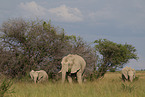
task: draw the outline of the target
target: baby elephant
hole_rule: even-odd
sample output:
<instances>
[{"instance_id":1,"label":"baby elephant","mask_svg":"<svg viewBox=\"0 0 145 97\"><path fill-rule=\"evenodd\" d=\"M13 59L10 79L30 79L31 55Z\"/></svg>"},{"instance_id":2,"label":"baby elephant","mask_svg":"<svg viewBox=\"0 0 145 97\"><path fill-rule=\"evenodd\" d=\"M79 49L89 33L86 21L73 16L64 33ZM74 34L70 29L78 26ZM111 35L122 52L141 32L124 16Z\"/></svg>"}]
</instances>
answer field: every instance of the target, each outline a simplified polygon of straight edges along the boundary
<instances>
[{"instance_id":1,"label":"baby elephant","mask_svg":"<svg viewBox=\"0 0 145 97\"><path fill-rule=\"evenodd\" d=\"M44 70L36 71L32 70L30 73L31 79L33 79L36 85L37 81L38 83L42 81L48 80L48 76L46 72Z\"/></svg>"},{"instance_id":2,"label":"baby elephant","mask_svg":"<svg viewBox=\"0 0 145 97\"><path fill-rule=\"evenodd\" d=\"M123 81L128 80L130 80L132 82L135 77L135 70L130 67L127 67L126 65L126 67L122 69L122 79Z\"/></svg>"}]
</instances>

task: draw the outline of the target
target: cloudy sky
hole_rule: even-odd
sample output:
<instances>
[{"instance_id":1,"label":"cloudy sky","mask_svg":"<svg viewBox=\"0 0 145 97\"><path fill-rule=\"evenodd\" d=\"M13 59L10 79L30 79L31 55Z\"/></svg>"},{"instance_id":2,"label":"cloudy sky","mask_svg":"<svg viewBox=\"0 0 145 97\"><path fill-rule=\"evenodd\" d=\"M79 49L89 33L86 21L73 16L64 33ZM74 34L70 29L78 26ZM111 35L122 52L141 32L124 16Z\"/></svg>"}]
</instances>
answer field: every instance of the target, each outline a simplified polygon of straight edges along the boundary
<instances>
[{"instance_id":1,"label":"cloudy sky","mask_svg":"<svg viewBox=\"0 0 145 97\"><path fill-rule=\"evenodd\" d=\"M70 35L74 35L83 37L83 39L89 43L101 38L104 39L104 38L117 43L123 43L121 44L127 43L133 45L137 50L138 55L140 59L138 61L132 60L127 64L127 66L131 66L132 68L139 69L145 69L145 0L32 0L0 0L0 24L1 24L5 21L11 18L18 18L18 17L35 19L37 18L47 20L47 21L51 19L52 23L53 24L62 28L65 30L66 34Z\"/></svg>"}]
</instances>

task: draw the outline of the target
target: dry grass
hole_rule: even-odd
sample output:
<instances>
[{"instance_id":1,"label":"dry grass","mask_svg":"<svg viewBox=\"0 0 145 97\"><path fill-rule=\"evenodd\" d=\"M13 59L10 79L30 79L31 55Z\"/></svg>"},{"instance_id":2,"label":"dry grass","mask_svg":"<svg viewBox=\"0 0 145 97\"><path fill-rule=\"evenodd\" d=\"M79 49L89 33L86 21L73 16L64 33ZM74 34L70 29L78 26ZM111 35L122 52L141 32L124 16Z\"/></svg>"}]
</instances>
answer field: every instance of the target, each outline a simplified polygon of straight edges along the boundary
<instances>
[{"instance_id":1,"label":"dry grass","mask_svg":"<svg viewBox=\"0 0 145 97\"><path fill-rule=\"evenodd\" d=\"M132 83L129 82L123 83L121 79L121 73L119 72L112 73L108 72L103 79L94 81L95 82L87 82L82 85L75 84L71 85L67 83L62 85L59 82L55 83L51 83L49 82L41 84L36 84L28 82L20 82L14 83L13 87L15 91L15 93L10 94L6 94L5 97L145 97L145 73L144 71L140 71L135 75L140 78Z\"/></svg>"}]
</instances>

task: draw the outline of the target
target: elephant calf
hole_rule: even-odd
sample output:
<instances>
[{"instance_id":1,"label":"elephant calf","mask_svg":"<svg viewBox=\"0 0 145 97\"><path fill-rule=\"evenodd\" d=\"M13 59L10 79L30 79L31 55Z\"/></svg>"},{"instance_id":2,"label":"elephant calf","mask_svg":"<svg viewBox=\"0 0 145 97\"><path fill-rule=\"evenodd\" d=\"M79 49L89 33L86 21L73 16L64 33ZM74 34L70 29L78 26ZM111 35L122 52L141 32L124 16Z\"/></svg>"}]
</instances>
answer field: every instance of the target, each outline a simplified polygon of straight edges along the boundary
<instances>
[{"instance_id":1,"label":"elephant calf","mask_svg":"<svg viewBox=\"0 0 145 97\"><path fill-rule=\"evenodd\" d=\"M36 85L37 81L38 82L44 81L48 79L48 75L47 74L44 70L36 71L32 70L30 73L31 79L33 79Z\"/></svg>"},{"instance_id":2,"label":"elephant calf","mask_svg":"<svg viewBox=\"0 0 145 97\"><path fill-rule=\"evenodd\" d=\"M126 65L126 67L122 69L122 79L123 81L128 80L130 80L132 82L135 77L135 70L130 67L127 67Z\"/></svg>"}]
</instances>

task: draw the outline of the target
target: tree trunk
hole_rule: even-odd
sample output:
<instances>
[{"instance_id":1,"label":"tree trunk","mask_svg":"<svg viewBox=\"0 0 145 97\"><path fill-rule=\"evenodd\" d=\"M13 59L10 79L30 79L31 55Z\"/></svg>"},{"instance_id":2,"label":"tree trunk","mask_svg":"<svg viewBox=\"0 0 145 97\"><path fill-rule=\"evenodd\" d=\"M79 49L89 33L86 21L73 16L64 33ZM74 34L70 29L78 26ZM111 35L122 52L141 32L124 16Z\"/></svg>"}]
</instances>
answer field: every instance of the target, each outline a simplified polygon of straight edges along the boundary
<instances>
[{"instance_id":1,"label":"tree trunk","mask_svg":"<svg viewBox=\"0 0 145 97\"><path fill-rule=\"evenodd\" d=\"M105 73L107 72L107 68L105 64L102 64L99 68L97 72L97 77L96 75L97 79L100 78L104 77Z\"/></svg>"}]
</instances>

